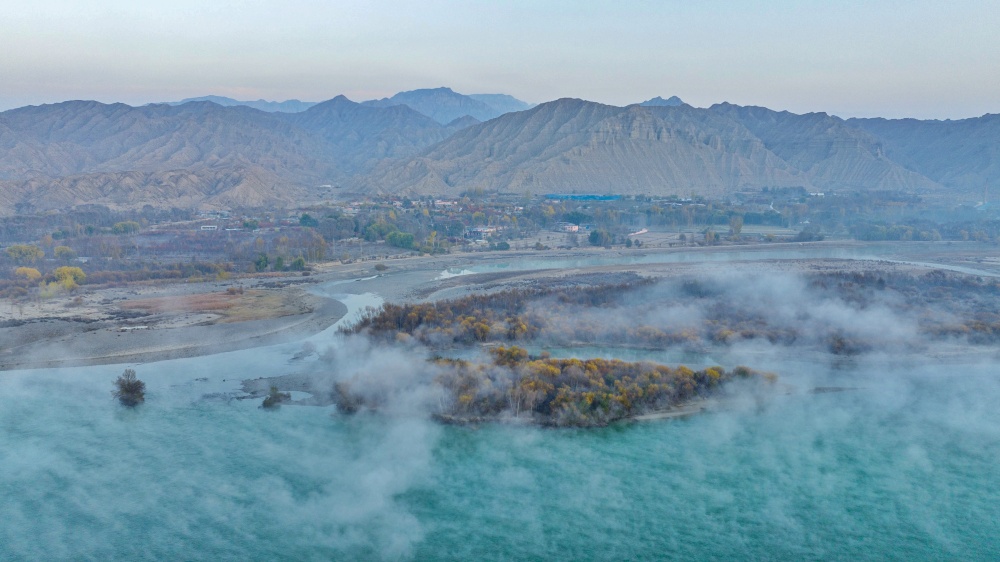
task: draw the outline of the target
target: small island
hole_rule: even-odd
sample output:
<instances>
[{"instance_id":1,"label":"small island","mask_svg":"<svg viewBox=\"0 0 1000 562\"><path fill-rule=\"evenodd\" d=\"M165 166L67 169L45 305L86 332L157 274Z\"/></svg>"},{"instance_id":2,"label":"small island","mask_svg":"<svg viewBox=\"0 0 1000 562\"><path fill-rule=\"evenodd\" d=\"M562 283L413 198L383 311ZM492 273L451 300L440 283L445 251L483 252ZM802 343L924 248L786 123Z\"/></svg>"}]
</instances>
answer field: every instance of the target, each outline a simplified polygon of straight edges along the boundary
<instances>
[{"instance_id":1,"label":"small island","mask_svg":"<svg viewBox=\"0 0 1000 562\"><path fill-rule=\"evenodd\" d=\"M727 383L740 380L769 385L778 379L775 375L740 366L730 370L717 366L696 371L684 366L672 367L649 362L629 362L605 359L554 359L547 356L531 357L523 347L511 346L491 349L492 361L476 362L446 358L431 359L436 371L432 383L442 395L432 416L442 423L457 424L509 421L529 423L554 427L585 427L604 426L614 421L689 409L690 405L717 395ZM341 413L352 414L364 408L377 411L382 405L385 397L366 386L363 379L338 382L332 394L333 400Z\"/></svg>"},{"instance_id":2,"label":"small island","mask_svg":"<svg viewBox=\"0 0 1000 562\"><path fill-rule=\"evenodd\" d=\"M743 366L728 369L715 365L697 370L684 366L673 367L647 361L634 362L597 358L553 358L546 351L534 357L521 345L528 343L562 346L611 344L623 347L619 332L594 319L642 317L636 312L654 298L664 300L657 280L627 272L553 278L527 287L500 287L495 291L430 302L387 303L366 311L355 323L340 328L341 335L366 338L375 345L429 350L433 355L429 366L421 370L419 385L431 388L437 397L430 409L433 417L442 423L467 424L498 421L534 424L553 427L601 427L618 420L676 416L683 412L699 411L706 400L718 395L728 383L742 379L750 384L770 385L778 377ZM342 413L389 409L391 389L360 374L336 383L329 398ZM632 341L624 345L662 349L672 343L646 337L652 330L641 325L621 329ZM454 357L457 352L467 355L485 349L486 357L476 360ZM690 343L694 336L686 334L679 340Z\"/></svg>"},{"instance_id":3,"label":"small island","mask_svg":"<svg viewBox=\"0 0 1000 562\"><path fill-rule=\"evenodd\" d=\"M265 409L276 409L280 407L281 403L291 401L291 394L287 392L280 392L277 386L271 385L268 394L263 401L261 407Z\"/></svg>"}]
</instances>

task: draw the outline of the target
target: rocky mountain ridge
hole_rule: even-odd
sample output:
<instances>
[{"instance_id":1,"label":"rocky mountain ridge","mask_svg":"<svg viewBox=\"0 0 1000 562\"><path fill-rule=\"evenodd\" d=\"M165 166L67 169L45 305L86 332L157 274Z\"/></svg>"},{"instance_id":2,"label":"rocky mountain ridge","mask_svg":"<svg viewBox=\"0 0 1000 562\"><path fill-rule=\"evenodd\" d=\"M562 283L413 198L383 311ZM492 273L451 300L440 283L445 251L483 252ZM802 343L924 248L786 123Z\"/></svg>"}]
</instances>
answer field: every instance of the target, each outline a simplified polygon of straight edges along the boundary
<instances>
[{"instance_id":1,"label":"rocky mountain ridge","mask_svg":"<svg viewBox=\"0 0 1000 562\"><path fill-rule=\"evenodd\" d=\"M988 114L981 117L957 120L877 119L848 119L845 124L868 132L882 143L886 156L913 171L921 174L950 189L979 191L990 185L999 188L1000 176L1000 114Z\"/></svg>"},{"instance_id":2,"label":"rocky mountain ridge","mask_svg":"<svg viewBox=\"0 0 1000 562\"><path fill-rule=\"evenodd\" d=\"M820 113L800 115L761 108L719 104L704 110L683 104L617 107L573 99L561 99L468 128L404 161L386 162L361 180L361 188L380 192L457 193L476 188L495 191L547 193L565 191L632 194L722 195L735 190L801 186L814 191L870 189L939 192L944 185L889 158L879 137L835 117ZM1000 140L983 137L982 143L996 145Z\"/></svg>"},{"instance_id":3,"label":"rocky mountain ridge","mask_svg":"<svg viewBox=\"0 0 1000 562\"><path fill-rule=\"evenodd\" d=\"M162 104L139 107L81 101L21 108L0 113L0 190L5 191L3 214L64 208L86 203L100 203L116 209L152 206L286 206L315 195L320 186L337 184L369 169L382 158L405 156L447 137L454 131L404 106L380 108L365 107L341 96L297 113L268 113L243 106L223 107L210 102L192 102L178 106Z\"/></svg>"},{"instance_id":4,"label":"rocky mountain ridge","mask_svg":"<svg viewBox=\"0 0 1000 562\"><path fill-rule=\"evenodd\" d=\"M735 190L799 186L820 191L877 189L977 195L1000 174L1000 115L953 121L843 119L823 113L797 114L723 103L702 109L660 98L625 108L566 98L483 120L466 114L444 123L405 105L359 104L340 96L295 113L267 112L240 105L226 107L207 101L137 107L80 100L0 112L0 214L42 211L95 203L115 208L168 207L277 207L295 205L344 193L406 193L455 195L470 189L523 193L551 192L724 195ZM433 94L454 97L451 90Z\"/></svg>"}]
</instances>

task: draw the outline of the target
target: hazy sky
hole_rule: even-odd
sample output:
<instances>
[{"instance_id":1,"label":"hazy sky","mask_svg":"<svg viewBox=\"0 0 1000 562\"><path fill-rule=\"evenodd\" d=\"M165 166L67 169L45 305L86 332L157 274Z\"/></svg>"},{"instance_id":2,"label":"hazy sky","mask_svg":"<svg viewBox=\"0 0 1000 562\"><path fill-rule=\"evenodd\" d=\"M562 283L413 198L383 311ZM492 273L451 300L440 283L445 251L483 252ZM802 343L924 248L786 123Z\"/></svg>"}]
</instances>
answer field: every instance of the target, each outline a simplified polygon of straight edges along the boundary
<instances>
[{"instance_id":1,"label":"hazy sky","mask_svg":"<svg viewBox=\"0 0 1000 562\"><path fill-rule=\"evenodd\" d=\"M667 0L658 2L537 1L277 1L149 0L144 1L0 0L0 109L72 99L93 99L138 104L211 94L240 98L323 100L342 93L357 101L391 95L397 91L446 85L462 93L508 93L532 103L570 96L619 105L673 94L698 107L722 101L801 112L825 111L843 116L955 118L1000 112L1000 1L810 1Z\"/></svg>"}]
</instances>

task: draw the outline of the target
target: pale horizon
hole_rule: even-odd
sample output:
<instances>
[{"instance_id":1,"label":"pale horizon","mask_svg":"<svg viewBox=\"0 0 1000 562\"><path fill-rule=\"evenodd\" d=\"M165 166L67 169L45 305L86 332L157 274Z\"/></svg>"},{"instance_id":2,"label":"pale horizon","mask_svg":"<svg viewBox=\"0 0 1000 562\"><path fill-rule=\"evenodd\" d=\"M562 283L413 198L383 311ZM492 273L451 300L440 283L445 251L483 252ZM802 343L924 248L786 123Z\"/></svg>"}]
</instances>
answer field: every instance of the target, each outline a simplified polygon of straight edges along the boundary
<instances>
[{"instance_id":1,"label":"pale horizon","mask_svg":"<svg viewBox=\"0 0 1000 562\"><path fill-rule=\"evenodd\" d=\"M962 119L1000 111L1000 40L993 31L1000 27L1000 10L988 1L965 1L944 5L932 2L845 2L832 6L817 2L774 1L751 8L740 2L634 2L625 7L610 2L514 2L496 6L453 2L254 2L234 8L188 1L135 4L118 0L83 4L43 0L34 4L9 6L3 15L6 47L0 54L0 110L80 99L138 105L212 95L241 99L323 101L342 94L355 101L389 97L400 91L445 86L463 94L504 93L534 104L569 97L620 106L673 95L698 108L725 101L799 113L824 112L842 117Z\"/></svg>"},{"instance_id":2,"label":"pale horizon","mask_svg":"<svg viewBox=\"0 0 1000 562\"><path fill-rule=\"evenodd\" d=\"M216 96L229 98L244 102L264 101L269 102L281 102L292 101L322 103L343 94L351 101L359 103L370 100L390 97L397 93L411 90L402 90L388 94L365 97L354 96L347 93L334 95L320 99L305 99L294 97L268 99L250 96L244 97L214 93L186 96L176 99L163 99L152 101L131 103L121 100L108 100L77 98L22 105L13 107L0 108L0 112L31 106L48 105L76 101L94 101L104 104L122 103L134 107L140 107L151 104L180 102L184 99ZM1000 114L1000 109L976 115L949 117L916 117L908 115L861 114L857 115L821 109L796 111L785 108L768 106L761 103L740 103L729 100L721 100L716 102L701 104L692 103L678 95L683 102L696 108L708 108L718 103L730 103L741 106L755 106L777 111L788 111L795 114L824 113L844 119L859 118L911 119L926 120L955 121L966 119L973 119L989 115ZM637 104L658 97L655 95L636 100L627 104L616 104L582 98L575 96L564 96L539 102L522 99L515 95L519 100L536 105L567 98L583 99L586 101L621 107ZM457 92L464 95L487 94L505 94L509 92ZM675 94L658 95L665 99ZM436 87L412 88L414 89L428 89Z\"/></svg>"}]
</instances>

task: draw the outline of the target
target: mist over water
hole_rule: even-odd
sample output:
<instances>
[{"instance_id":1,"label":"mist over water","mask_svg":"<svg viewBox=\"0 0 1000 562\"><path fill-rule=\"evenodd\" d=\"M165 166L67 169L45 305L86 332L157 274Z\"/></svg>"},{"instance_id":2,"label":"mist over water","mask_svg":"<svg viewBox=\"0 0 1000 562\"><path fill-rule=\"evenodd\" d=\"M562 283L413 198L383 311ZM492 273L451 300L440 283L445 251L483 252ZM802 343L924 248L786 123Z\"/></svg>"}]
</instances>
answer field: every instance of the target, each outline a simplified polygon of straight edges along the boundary
<instances>
[{"instance_id":1,"label":"mist over water","mask_svg":"<svg viewBox=\"0 0 1000 562\"><path fill-rule=\"evenodd\" d=\"M902 390L897 383L865 393L840 393L779 401L764 409L706 415L675 422L645 424L577 432L533 432L505 427L451 432L443 438L441 458L446 470L433 493L414 492L422 518L449 514L441 532L431 533L417 551L428 556L459 549L450 559L554 558L577 559L859 559L884 560L985 559L996 547L997 416L985 413L986 402L968 402L971 394L919 383ZM938 413L916 413L917 408L934 408ZM478 472L484 466L494 466L487 475Z\"/></svg>"},{"instance_id":2,"label":"mist over water","mask_svg":"<svg viewBox=\"0 0 1000 562\"><path fill-rule=\"evenodd\" d=\"M434 396L396 397L383 414L340 415L331 407L283 407L276 411L259 410L259 400L235 400L240 380L289 373L330 373L326 382L367 372L417 381L424 355L361 345L330 330L309 339L321 352L305 360L294 360L300 343L134 366L148 387L146 403L133 411L120 407L110 396L111 384L124 365L7 372L0 376L0 522L0 558L106 560L386 559L483 560L538 559L817 559L922 560L990 558L998 549L1000 490L1000 388L993 361L943 365L912 354L876 353L837 363L792 356L777 346L737 347L704 361L744 362L779 372L784 391L761 399L738 391L712 411L681 420L616 424L602 429L554 430L521 425L440 426L420 413L421 404ZM353 315L380 299L371 295L340 295ZM664 311L671 322L698 317L697 310ZM809 394L809 389L829 386L850 387L849 391ZM831 306L815 314L841 322L840 310ZM629 350L644 359L665 360L673 355ZM318 289L334 295L340 285Z\"/></svg>"},{"instance_id":3,"label":"mist over water","mask_svg":"<svg viewBox=\"0 0 1000 562\"><path fill-rule=\"evenodd\" d=\"M999 387L988 367L925 368L913 373L856 371L836 374L836 381L865 381L862 391L776 397L764 403L739 403L724 410L677 421L618 425L598 430L547 430L523 426L441 427L415 416L340 416L328 408L285 407L276 412L261 412L256 402L201 398L197 381L173 385L158 381L151 364L144 372L152 382L146 405L134 412L120 408L108 398L109 376L99 369L18 373L0 383L7 403L0 414L0 478L3 552L5 557L39 559L321 559L333 557L447 559L601 558L605 559L712 558L818 559L981 559L997 547L1000 446ZM828 373L787 376L792 384L824 383Z\"/></svg>"}]
</instances>

